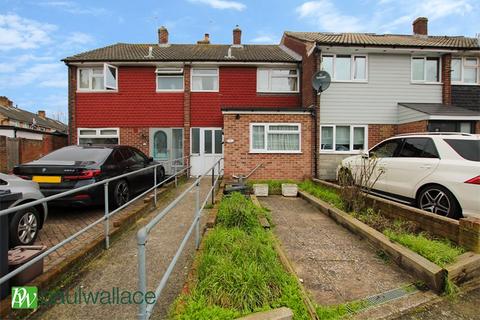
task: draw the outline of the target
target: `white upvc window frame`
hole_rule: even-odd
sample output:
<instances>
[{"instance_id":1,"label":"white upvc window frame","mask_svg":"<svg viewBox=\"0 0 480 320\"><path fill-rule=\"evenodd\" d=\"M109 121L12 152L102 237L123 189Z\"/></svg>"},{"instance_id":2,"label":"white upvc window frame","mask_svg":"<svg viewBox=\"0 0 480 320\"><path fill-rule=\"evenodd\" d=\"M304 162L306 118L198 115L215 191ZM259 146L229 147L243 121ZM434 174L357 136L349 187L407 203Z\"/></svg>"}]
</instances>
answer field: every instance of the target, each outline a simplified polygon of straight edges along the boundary
<instances>
[{"instance_id":1,"label":"white upvc window frame","mask_svg":"<svg viewBox=\"0 0 480 320\"><path fill-rule=\"evenodd\" d=\"M190 82L191 92L219 92L220 84L220 77L219 68L217 67L206 67L208 66L202 67L195 67L195 66L191 68L190 77ZM213 90L194 89L193 86L193 78L197 76L206 77L217 77L217 88ZM215 75L211 74L200 74L194 75L194 70L216 70L216 74Z\"/></svg>"},{"instance_id":2,"label":"white upvc window frame","mask_svg":"<svg viewBox=\"0 0 480 320\"><path fill-rule=\"evenodd\" d=\"M302 132L301 123L263 123L253 122L249 124L249 153L275 154L302 154ZM299 138L299 146L298 150L268 150L268 133L287 134L298 134ZM264 149L253 149L253 126L264 126ZM269 130L269 126L297 126L299 130L293 131L281 131L277 130L271 131Z\"/></svg>"},{"instance_id":3,"label":"white upvc window frame","mask_svg":"<svg viewBox=\"0 0 480 320\"><path fill-rule=\"evenodd\" d=\"M184 90L185 83L184 82L184 69L182 68L164 67L159 67L155 70L156 78L156 92L183 92ZM182 80L182 88L180 89L159 89L158 84L159 86L159 80L163 75L163 77L174 78L181 78Z\"/></svg>"},{"instance_id":4,"label":"white upvc window frame","mask_svg":"<svg viewBox=\"0 0 480 320\"><path fill-rule=\"evenodd\" d=\"M368 83L369 75L368 69L369 63L369 59L368 54L352 54L344 53L346 54L336 53L322 53L321 60L321 65L320 67L323 71L323 66L322 64L324 56L333 57L332 66L332 74L330 74L332 82L347 83ZM344 79L342 80L336 79L336 65L337 55L344 56L350 56L350 79ZM365 58L365 79L354 79L355 71L355 57L361 57Z\"/></svg>"},{"instance_id":5,"label":"white upvc window frame","mask_svg":"<svg viewBox=\"0 0 480 320\"><path fill-rule=\"evenodd\" d=\"M320 153L329 154L359 154L365 151L369 150L368 141L368 125L354 124L321 124L319 132L319 147ZM346 126L350 127L350 140L349 151L335 151L336 141L336 126L342 127ZM364 128L364 149L356 150L353 149L354 139L354 128ZM322 149L322 128L325 127L332 128L332 149Z\"/></svg>"},{"instance_id":6,"label":"white upvc window frame","mask_svg":"<svg viewBox=\"0 0 480 320\"><path fill-rule=\"evenodd\" d=\"M412 55L410 59L410 66L411 76L410 80L412 84L442 84L442 61L441 57L437 56L414 55L413 55ZM426 78L427 68L427 64L426 62L428 58L431 58L438 59L438 81L427 81ZM423 72L424 80L414 80L413 77L413 60L416 59L423 59L424 61L424 68Z\"/></svg>"},{"instance_id":7,"label":"white upvc window frame","mask_svg":"<svg viewBox=\"0 0 480 320\"><path fill-rule=\"evenodd\" d=\"M460 81L453 81L452 79L452 84L463 85L471 85L476 86L480 85L480 57L470 56L456 56L452 57L452 60L456 59L460 59L461 61L461 67L460 74L461 72L461 77ZM476 83L468 83L464 82L464 77L465 69L469 69L468 68L476 69L477 71L477 79ZM474 66L467 66L466 63L467 59L476 59L477 63L476 67Z\"/></svg>"},{"instance_id":8,"label":"white upvc window frame","mask_svg":"<svg viewBox=\"0 0 480 320\"><path fill-rule=\"evenodd\" d=\"M118 141L117 145L121 145L120 138L120 129L117 127L112 127L92 128L83 127L81 128L77 128L77 143L79 146L80 142L80 138L89 138L93 139L98 138L116 138ZM102 135L101 132L103 130L115 130L117 133L114 135ZM81 135L81 130L95 130L96 132L95 134L85 135Z\"/></svg>"},{"instance_id":9,"label":"white upvc window frame","mask_svg":"<svg viewBox=\"0 0 480 320\"><path fill-rule=\"evenodd\" d=\"M277 67L275 68L261 67L257 67L257 79L256 77L257 84L257 93L300 93L300 72L298 68L294 67L285 67L281 68ZM272 78L286 78L296 78L297 84L297 89L293 91L287 90L272 90ZM266 90L260 88L260 71L268 71L268 86L267 84L268 89ZM284 75L282 76L274 75L274 71L279 71L282 70L295 70L297 74L293 75Z\"/></svg>"},{"instance_id":10,"label":"white upvc window frame","mask_svg":"<svg viewBox=\"0 0 480 320\"><path fill-rule=\"evenodd\" d=\"M77 68L77 92L118 92L118 78L119 76L118 71L118 67L107 63L103 63L103 67L97 66L89 66L81 67ZM93 78L101 76L93 74L93 69L103 69L103 79L104 89L93 89ZM80 85L81 81L80 80L80 76L81 70L87 70L89 74L89 88L81 88ZM109 84L107 76L108 72L108 68L111 68L115 70L115 84L113 85Z\"/></svg>"}]
</instances>

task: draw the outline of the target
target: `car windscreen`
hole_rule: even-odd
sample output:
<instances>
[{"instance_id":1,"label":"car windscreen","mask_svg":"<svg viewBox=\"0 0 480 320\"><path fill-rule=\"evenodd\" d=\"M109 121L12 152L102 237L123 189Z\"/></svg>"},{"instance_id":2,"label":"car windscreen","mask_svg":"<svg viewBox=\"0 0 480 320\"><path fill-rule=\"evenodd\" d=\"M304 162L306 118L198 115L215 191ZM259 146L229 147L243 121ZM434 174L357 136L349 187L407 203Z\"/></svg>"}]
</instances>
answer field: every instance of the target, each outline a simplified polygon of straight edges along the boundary
<instances>
[{"instance_id":1,"label":"car windscreen","mask_svg":"<svg viewBox=\"0 0 480 320\"><path fill-rule=\"evenodd\" d=\"M69 147L65 148L59 149L41 158L41 160L58 161L73 161L77 162L91 161L97 163L104 161L110 154L112 150L107 148L70 148Z\"/></svg>"},{"instance_id":2,"label":"car windscreen","mask_svg":"<svg viewBox=\"0 0 480 320\"><path fill-rule=\"evenodd\" d=\"M460 156L467 160L480 162L480 140L470 140L450 139L444 139Z\"/></svg>"}]
</instances>

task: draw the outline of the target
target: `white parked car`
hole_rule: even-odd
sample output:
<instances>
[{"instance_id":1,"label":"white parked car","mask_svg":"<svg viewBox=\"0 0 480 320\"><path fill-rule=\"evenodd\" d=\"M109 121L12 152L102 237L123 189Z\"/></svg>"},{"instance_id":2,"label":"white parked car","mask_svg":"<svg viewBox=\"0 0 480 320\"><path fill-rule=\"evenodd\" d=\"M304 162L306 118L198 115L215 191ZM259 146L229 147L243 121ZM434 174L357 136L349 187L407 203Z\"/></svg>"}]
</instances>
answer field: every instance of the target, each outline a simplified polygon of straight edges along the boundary
<instances>
[{"instance_id":1,"label":"white parked car","mask_svg":"<svg viewBox=\"0 0 480 320\"><path fill-rule=\"evenodd\" d=\"M379 176L372 189L372 193L398 201L414 205L424 210L448 217L455 218L471 216L480 217L480 135L456 133L420 133L399 135L380 142L367 153L349 157L343 160L337 171L337 179L339 173L343 171L355 177L359 177L359 171L366 167L365 161L371 163L376 160L375 173L371 180Z\"/></svg>"},{"instance_id":2,"label":"white parked car","mask_svg":"<svg viewBox=\"0 0 480 320\"><path fill-rule=\"evenodd\" d=\"M23 209L10 214L9 215L9 229L10 247L21 245L30 245L34 243L38 235L39 231L43 226L48 214L48 208L46 202L38 205ZM38 183L22 179L14 175L9 175L0 173L0 190L10 190L11 193L22 193L22 197L11 203L7 203L8 207L12 207L30 202L44 198L43 194L40 191Z\"/></svg>"}]
</instances>

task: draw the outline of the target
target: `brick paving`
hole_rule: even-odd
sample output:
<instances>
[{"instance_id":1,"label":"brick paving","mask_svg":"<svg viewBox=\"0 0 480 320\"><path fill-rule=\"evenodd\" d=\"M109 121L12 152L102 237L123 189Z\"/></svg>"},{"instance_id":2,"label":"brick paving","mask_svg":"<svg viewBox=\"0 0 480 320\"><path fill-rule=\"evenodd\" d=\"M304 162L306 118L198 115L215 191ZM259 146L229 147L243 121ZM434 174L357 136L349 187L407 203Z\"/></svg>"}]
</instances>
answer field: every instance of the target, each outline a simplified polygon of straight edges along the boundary
<instances>
[{"instance_id":1,"label":"brick paving","mask_svg":"<svg viewBox=\"0 0 480 320\"><path fill-rule=\"evenodd\" d=\"M384 292L391 289L397 288L414 281L410 276L393 263L384 261L379 258L375 249L366 241L351 233L301 198L287 198L279 196L271 196L267 198L259 198L261 203L272 211L273 221L275 226L274 230L293 265L297 274L303 281L305 287L311 294L316 303L324 305L339 304L363 298Z\"/></svg>"}]
</instances>

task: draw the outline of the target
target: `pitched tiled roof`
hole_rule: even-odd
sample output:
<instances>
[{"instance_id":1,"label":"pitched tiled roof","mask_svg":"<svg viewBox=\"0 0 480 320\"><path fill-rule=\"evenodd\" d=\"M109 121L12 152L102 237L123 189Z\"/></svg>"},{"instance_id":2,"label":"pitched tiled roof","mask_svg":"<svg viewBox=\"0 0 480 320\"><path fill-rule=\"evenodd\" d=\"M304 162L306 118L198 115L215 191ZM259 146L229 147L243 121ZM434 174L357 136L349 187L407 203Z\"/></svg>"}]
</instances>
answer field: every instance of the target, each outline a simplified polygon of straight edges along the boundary
<instances>
[{"instance_id":1,"label":"pitched tiled roof","mask_svg":"<svg viewBox=\"0 0 480 320\"><path fill-rule=\"evenodd\" d=\"M42 127L51 128L56 131L63 132L67 132L67 125L59 121L48 118L43 118L36 114L31 112L14 107L12 107L0 104L0 114L9 119L27 123L32 126L34 118L37 125Z\"/></svg>"},{"instance_id":2,"label":"pitched tiled roof","mask_svg":"<svg viewBox=\"0 0 480 320\"><path fill-rule=\"evenodd\" d=\"M241 47L233 47L229 45L203 44L173 44L166 46L160 46L157 44L134 44L119 43L109 46L82 53L65 58L63 61L67 62L86 61L223 61L246 62L296 62L298 60L288 53L278 45L244 45ZM150 48L152 48L152 56L148 57ZM231 48L231 57L228 57L228 52Z\"/></svg>"},{"instance_id":3,"label":"pitched tiled roof","mask_svg":"<svg viewBox=\"0 0 480 320\"><path fill-rule=\"evenodd\" d=\"M479 41L475 38L471 38L460 36L431 36L409 35L380 34L364 33L335 33L313 32L294 32L286 31L285 35L291 36L300 40L316 42L320 45L351 46L365 46L388 47L407 47L411 48L415 47L426 48L461 49L480 49Z\"/></svg>"}]
</instances>

